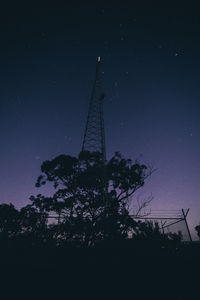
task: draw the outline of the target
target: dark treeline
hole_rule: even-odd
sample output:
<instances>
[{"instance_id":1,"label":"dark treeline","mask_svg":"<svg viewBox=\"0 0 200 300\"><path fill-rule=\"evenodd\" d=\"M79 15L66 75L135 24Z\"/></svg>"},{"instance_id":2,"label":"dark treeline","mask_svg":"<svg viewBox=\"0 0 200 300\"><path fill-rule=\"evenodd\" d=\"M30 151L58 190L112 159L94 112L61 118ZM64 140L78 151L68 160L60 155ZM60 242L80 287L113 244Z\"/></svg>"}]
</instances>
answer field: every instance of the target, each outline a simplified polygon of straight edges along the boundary
<instances>
[{"instance_id":1,"label":"dark treeline","mask_svg":"<svg viewBox=\"0 0 200 300\"><path fill-rule=\"evenodd\" d=\"M42 174L38 178L36 184L37 188L50 182L55 187L55 193L48 197L40 194L29 197L32 203L18 210L11 204L0 204L0 253L3 258L1 264L19 264L46 265L51 266L57 264L80 262L94 263L108 260L115 263L128 260L132 255L141 256L152 256L161 257L172 256L176 257L188 255L192 249L181 242L182 235L173 233L163 234L156 223L136 221L131 217L129 209L134 193L143 186L146 179L154 170L138 162L123 158L121 154L117 153L105 164L100 153L81 152L77 158L65 155L61 155L50 161L45 161L41 167ZM138 209L138 214L149 203L144 201ZM54 220L49 217L56 216Z\"/></svg>"}]
</instances>

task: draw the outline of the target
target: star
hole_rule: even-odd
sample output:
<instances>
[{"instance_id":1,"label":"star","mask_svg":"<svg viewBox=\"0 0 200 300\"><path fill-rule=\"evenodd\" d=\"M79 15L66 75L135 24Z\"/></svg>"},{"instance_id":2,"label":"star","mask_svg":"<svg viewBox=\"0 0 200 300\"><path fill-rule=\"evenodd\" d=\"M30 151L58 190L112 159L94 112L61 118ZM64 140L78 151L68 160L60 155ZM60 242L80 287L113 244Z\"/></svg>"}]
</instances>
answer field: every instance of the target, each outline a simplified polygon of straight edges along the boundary
<instances>
[{"instance_id":1,"label":"star","mask_svg":"<svg viewBox=\"0 0 200 300\"><path fill-rule=\"evenodd\" d=\"M174 53L175 58L176 57L184 54L184 50L182 49L180 49Z\"/></svg>"},{"instance_id":2,"label":"star","mask_svg":"<svg viewBox=\"0 0 200 300\"><path fill-rule=\"evenodd\" d=\"M64 139L67 139L69 143L72 141L72 137L70 136L71 137L65 136L64 135Z\"/></svg>"}]
</instances>

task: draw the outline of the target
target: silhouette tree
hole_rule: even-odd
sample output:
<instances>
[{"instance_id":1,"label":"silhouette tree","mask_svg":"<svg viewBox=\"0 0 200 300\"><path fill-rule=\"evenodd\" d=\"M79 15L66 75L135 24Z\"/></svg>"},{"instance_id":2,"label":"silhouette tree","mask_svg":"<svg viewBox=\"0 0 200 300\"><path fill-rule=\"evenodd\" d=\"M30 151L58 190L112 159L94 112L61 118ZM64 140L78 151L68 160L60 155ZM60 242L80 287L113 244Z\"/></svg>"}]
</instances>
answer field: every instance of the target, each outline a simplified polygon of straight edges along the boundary
<instances>
[{"instance_id":1,"label":"silhouette tree","mask_svg":"<svg viewBox=\"0 0 200 300\"><path fill-rule=\"evenodd\" d=\"M47 240L47 214L39 212L38 209L29 205L18 210L15 208L13 204L0 204L0 239L6 248L9 245L22 246L26 244L26 246L32 246L36 244L43 243Z\"/></svg>"},{"instance_id":2,"label":"silhouette tree","mask_svg":"<svg viewBox=\"0 0 200 300\"><path fill-rule=\"evenodd\" d=\"M148 168L144 165L137 162L133 163L131 159L124 159L120 153L116 152L109 162L104 162L101 153L84 151L79 154L78 158L67 155L61 155L50 161L45 161L41 167L42 174L37 179L36 186L40 187L48 182L53 184L55 192L50 198L40 194L30 197L33 206L41 212L47 214L56 213L59 221L56 227L60 233L56 235L60 242L70 242L85 246L92 246L104 240L114 240L127 238L130 229L134 227L136 223L130 216L128 208L131 197L139 188L143 186L146 178L152 173L152 169Z\"/></svg>"},{"instance_id":3,"label":"silhouette tree","mask_svg":"<svg viewBox=\"0 0 200 300\"><path fill-rule=\"evenodd\" d=\"M1 204L0 207L0 238L1 240L4 239L12 238L16 236L20 233L21 228L20 223L20 214L18 210L16 209L15 208L13 204Z\"/></svg>"},{"instance_id":4,"label":"silhouette tree","mask_svg":"<svg viewBox=\"0 0 200 300\"><path fill-rule=\"evenodd\" d=\"M37 208L30 205L28 205L20 209L19 215L20 214L20 229L21 236L20 234L21 244L22 242L30 247L31 246L38 246L42 244L44 244L48 242L48 236L49 238L47 225L48 221L48 216L45 212L41 213Z\"/></svg>"},{"instance_id":5,"label":"silhouette tree","mask_svg":"<svg viewBox=\"0 0 200 300\"><path fill-rule=\"evenodd\" d=\"M196 231L199 238L200 240L200 225L197 225L195 228Z\"/></svg>"}]
</instances>

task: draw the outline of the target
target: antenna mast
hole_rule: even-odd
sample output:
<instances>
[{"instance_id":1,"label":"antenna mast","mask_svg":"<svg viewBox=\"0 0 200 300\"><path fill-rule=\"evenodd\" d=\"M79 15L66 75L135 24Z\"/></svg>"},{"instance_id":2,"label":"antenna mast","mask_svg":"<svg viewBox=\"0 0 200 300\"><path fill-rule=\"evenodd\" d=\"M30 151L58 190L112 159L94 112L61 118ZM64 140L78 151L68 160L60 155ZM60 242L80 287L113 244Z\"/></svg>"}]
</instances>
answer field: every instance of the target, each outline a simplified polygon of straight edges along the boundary
<instances>
[{"instance_id":1,"label":"antenna mast","mask_svg":"<svg viewBox=\"0 0 200 300\"><path fill-rule=\"evenodd\" d=\"M87 119L84 135L82 147L82 151L98 152L102 153L104 162L106 161L105 137L104 123L103 114L103 105L104 93L102 92L101 85L101 74L100 70L101 60L100 55L97 60L96 70L96 74L89 105L89 109Z\"/></svg>"}]
</instances>

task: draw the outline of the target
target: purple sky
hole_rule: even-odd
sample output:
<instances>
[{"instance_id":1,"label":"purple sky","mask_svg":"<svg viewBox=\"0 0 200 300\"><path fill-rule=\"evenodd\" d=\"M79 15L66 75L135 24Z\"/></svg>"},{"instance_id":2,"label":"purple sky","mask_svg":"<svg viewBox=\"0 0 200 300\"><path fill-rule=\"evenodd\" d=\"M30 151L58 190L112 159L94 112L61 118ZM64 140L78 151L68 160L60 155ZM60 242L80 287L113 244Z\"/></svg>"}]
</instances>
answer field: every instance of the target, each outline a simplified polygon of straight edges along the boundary
<instances>
[{"instance_id":1,"label":"purple sky","mask_svg":"<svg viewBox=\"0 0 200 300\"><path fill-rule=\"evenodd\" d=\"M106 95L104 109L107 154L108 158L116 151L120 151L125 157L139 158L142 163L150 164L158 170L148 179L144 188L139 191L140 198L153 193L154 199L151 204L152 209L173 209L190 208L188 219L191 229L200 222L199 180L200 166L199 158L200 142L199 135L200 129L199 112L200 86L199 82L200 22L197 8L180 6L175 0L173 7L138 5L128 2L113 5L104 3L97 5L94 0L92 5L71 5L63 3L58 7L44 5L42 0L38 5L34 3L5 6L2 10L1 26L0 115L1 152L0 159L0 202L14 203L18 207L28 204L30 195L42 192L34 187L35 181L40 172L40 166L43 161L64 153L73 155L77 155L81 147L89 100L95 72L96 56L101 55L103 59L102 66L103 77L102 84Z\"/></svg>"}]
</instances>

